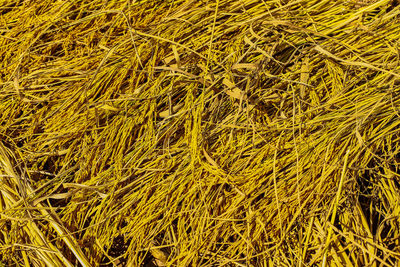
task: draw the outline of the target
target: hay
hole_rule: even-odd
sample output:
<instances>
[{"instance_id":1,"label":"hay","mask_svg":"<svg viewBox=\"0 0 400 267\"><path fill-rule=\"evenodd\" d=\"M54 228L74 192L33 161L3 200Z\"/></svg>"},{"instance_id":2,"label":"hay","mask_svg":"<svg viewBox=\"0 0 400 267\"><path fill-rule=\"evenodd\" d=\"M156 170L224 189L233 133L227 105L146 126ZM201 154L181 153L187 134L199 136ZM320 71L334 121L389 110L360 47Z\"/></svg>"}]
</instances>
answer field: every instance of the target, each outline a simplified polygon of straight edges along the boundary
<instances>
[{"instance_id":1,"label":"hay","mask_svg":"<svg viewBox=\"0 0 400 267\"><path fill-rule=\"evenodd\" d=\"M233 1L229 0L203 1L36 1L0 0L0 193L0 262L7 266L104 266L108 265L149 266L304 266L322 265L393 266L400 260L399 125L400 86L399 18L400 10L397 1L304 1Z\"/></svg>"}]
</instances>

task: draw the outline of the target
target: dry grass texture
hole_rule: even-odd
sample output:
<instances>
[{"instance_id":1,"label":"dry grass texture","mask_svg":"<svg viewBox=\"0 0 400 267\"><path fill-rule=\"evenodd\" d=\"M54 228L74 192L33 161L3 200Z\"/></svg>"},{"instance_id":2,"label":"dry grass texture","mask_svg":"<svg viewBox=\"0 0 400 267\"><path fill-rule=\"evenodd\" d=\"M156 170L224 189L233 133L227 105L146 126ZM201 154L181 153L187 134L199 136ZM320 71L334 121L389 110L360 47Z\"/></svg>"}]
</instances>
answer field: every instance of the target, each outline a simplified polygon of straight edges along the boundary
<instances>
[{"instance_id":1,"label":"dry grass texture","mask_svg":"<svg viewBox=\"0 0 400 267\"><path fill-rule=\"evenodd\" d=\"M400 142L400 7L396 1L252 0L181 1L89 0L58 1L0 0L0 260L4 266L283 266L394 266L400 262Z\"/></svg>"}]
</instances>

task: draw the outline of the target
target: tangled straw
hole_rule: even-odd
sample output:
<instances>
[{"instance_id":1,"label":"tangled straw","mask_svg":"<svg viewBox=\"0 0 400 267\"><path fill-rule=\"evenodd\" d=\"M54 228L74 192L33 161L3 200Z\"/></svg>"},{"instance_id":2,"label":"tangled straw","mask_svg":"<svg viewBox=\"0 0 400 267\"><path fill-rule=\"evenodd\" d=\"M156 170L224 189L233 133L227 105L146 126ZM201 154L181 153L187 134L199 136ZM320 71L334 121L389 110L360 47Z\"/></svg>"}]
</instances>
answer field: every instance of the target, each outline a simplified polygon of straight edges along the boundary
<instances>
[{"instance_id":1,"label":"tangled straw","mask_svg":"<svg viewBox=\"0 0 400 267\"><path fill-rule=\"evenodd\" d=\"M0 262L8 266L105 266L109 265L144 266L304 266L322 265L393 266L400 262L399 219L400 184L398 167L399 151L400 63L399 59L400 11L397 1L304 1L230 0L208 1L48 1L0 0Z\"/></svg>"}]
</instances>

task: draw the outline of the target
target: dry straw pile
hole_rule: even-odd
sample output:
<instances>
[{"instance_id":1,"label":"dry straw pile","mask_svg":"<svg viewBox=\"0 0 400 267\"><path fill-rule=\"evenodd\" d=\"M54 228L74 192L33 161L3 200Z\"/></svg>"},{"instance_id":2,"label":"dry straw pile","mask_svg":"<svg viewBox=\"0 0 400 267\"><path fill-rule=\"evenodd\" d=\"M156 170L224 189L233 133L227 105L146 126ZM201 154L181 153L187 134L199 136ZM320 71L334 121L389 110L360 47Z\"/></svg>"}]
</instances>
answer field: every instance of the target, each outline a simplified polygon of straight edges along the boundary
<instances>
[{"instance_id":1,"label":"dry straw pile","mask_svg":"<svg viewBox=\"0 0 400 267\"><path fill-rule=\"evenodd\" d=\"M400 262L400 175L398 166L400 158L400 7L396 1L258 0L172 1L106 0L0 0L0 261L3 266L346 266L393 266Z\"/></svg>"}]
</instances>

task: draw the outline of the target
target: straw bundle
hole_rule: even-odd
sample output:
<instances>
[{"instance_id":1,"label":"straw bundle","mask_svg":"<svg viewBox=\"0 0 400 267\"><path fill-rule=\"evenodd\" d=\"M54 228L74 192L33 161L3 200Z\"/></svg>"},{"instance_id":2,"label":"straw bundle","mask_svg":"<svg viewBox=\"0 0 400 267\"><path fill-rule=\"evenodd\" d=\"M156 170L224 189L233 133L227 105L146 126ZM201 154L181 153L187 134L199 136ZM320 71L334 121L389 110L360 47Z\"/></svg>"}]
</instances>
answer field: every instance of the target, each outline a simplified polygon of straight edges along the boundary
<instances>
[{"instance_id":1,"label":"straw bundle","mask_svg":"<svg viewBox=\"0 0 400 267\"><path fill-rule=\"evenodd\" d=\"M0 0L0 262L7 266L304 266L322 265L393 266L400 260L400 202L399 156L400 96L399 7L397 1L254 0L176 1L129 1L125 0L61 1Z\"/></svg>"}]
</instances>

